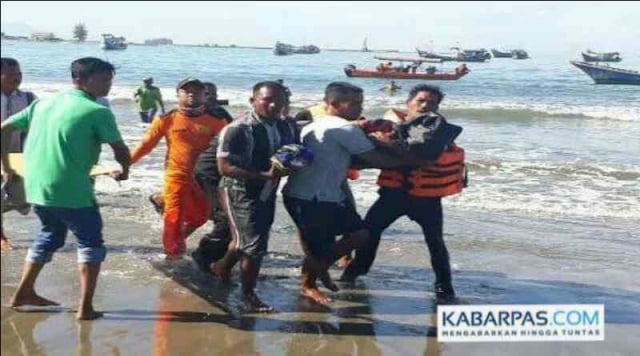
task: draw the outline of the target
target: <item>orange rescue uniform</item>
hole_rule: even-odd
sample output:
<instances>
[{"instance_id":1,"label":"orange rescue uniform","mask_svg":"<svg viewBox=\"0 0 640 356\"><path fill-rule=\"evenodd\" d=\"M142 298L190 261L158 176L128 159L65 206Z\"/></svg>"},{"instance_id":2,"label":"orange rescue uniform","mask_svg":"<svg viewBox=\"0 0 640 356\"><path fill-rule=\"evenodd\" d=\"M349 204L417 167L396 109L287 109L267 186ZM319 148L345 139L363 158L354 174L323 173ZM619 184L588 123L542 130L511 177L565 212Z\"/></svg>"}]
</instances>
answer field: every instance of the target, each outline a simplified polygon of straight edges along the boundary
<instances>
[{"instance_id":1,"label":"orange rescue uniform","mask_svg":"<svg viewBox=\"0 0 640 356\"><path fill-rule=\"evenodd\" d=\"M194 117L188 117L177 109L162 116L158 116L147 131L141 143L133 152L131 160L132 164L136 163L144 156L151 152L163 137L166 139L167 149L165 160L164 187L163 193L164 205L164 215L163 244L165 252L168 256L178 256L186 252L185 234L187 230L195 230L206 222L210 214L210 204L206 196L195 180L194 175L195 164L200 154L208 148L212 138L218 135L227 121L205 114Z\"/></svg>"}]
</instances>

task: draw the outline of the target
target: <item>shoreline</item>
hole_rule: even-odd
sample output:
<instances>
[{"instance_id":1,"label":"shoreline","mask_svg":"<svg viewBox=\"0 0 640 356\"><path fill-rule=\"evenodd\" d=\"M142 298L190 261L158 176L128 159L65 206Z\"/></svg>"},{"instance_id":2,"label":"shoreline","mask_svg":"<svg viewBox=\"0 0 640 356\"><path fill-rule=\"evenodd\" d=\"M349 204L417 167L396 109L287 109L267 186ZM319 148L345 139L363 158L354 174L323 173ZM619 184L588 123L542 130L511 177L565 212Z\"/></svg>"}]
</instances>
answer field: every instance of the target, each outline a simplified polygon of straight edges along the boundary
<instances>
[{"instance_id":1,"label":"shoreline","mask_svg":"<svg viewBox=\"0 0 640 356\"><path fill-rule=\"evenodd\" d=\"M445 212L445 231L453 265L454 285L462 304L545 304L604 303L607 311L605 342L441 344L435 338L435 305L432 291L433 275L429 267L426 247L409 221L392 226L382 241L378 258L370 274L351 287L343 285L341 291L331 295L336 301L329 307L315 305L298 296L299 271L301 252L288 216L279 202L268 255L258 282L258 294L279 311L275 314L241 314L237 269L233 275L235 286L225 287L197 269L189 258L172 265L160 259L159 225L133 216L129 219L117 218L114 209L127 216L129 211L150 210L149 206L136 206L137 196L122 204L123 197L100 194L108 254L99 279L95 306L107 312L104 318L91 322L76 322L73 318L78 285L72 236L39 278L38 290L44 295L62 303L63 307L50 312L35 311L19 313L5 307L17 284L23 259L38 222L33 215L22 217L14 213L5 214L6 228L15 249L2 255L2 352L18 353L22 350L43 350L55 354L74 350L99 354L130 353L157 354L215 354L234 353L297 354L311 352L334 354L352 353L354 349L367 354L408 354L449 355L513 353L538 354L579 353L585 355L619 354L632 355L639 335L640 317L634 311L640 310L640 285L632 278L640 268L632 264L626 270L623 263L606 268L587 257L574 261L531 250L527 245L495 246L489 241L468 241L461 236L460 218L498 227L509 226L514 221L479 221L483 216L450 210ZM187 242L191 251L208 226L196 232ZM472 233L481 235L482 226L472 226ZM341 271L334 266L330 272L336 279Z\"/></svg>"}]
</instances>

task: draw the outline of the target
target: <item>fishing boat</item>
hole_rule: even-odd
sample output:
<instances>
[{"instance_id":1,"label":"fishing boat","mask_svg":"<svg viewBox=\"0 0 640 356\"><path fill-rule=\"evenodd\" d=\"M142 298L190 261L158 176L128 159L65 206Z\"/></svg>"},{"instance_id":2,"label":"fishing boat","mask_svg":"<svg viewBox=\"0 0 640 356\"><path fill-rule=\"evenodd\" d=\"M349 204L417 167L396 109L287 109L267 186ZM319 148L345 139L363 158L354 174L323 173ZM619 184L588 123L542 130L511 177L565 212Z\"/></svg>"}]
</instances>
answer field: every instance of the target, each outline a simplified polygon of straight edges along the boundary
<instances>
[{"instance_id":1,"label":"fishing boat","mask_svg":"<svg viewBox=\"0 0 640 356\"><path fill-rule=\"evenodd\" d=\"M523 59L527 59L529 58L528 54L525 50L521 49L505 50L491 49L491 51L493 58L502 58Z\"/></svg>"},{"instance_id":2,"label":"fishing boat","mask_svg":"<svg viewBox=\"0 0 640 356\"><path fill-rule=\"evenodd\" d=\"M448 54L438 53L430 51L422 50L416 48L416 50L419 56L425 58L434 59L438 59L442 61L457 61L457 57Z\"/></svg>"},{"instance_id":3,"label":"fishing boat","mask_svg":"<svg viewBox=\"0 0 640 356\"><path fill-rule=\"evenodd\" d=\"M320 49L314 45L309 45L301 46L297 47L292 45L280 42L276 42L274 49L274 54L279 56L295 54L315 54L320 53Z\"/></svg>"},{"instance_id":4,"label":"fishing boat","mask_svg":"<svg viewBox=\"0 0 640 356\"><path fill-rule=\"evenodd\" d=\"M355 65L348 65L343 69L347 77L362 78L375 78L398 79L410 79L433 80L457 80L469 73L469 69L464 64L457 67L454 72L437 72L434 67L427 67L423 72L418 72L417 67L412 67L416 69L413 71L409 68L399 69L401 68L379 69L357 69Z\"/></svg>"},{"instance_id":5,"label":"fishing boat","mask_svg":"<svg viewBox=\"0 0 640 356\"><path fill-rule=\"evenodd\" d=\"M101 48L105 50L123 50L127 48L127 44L125 42L125 38L121 36L117 37L112 35L113 34L102 34L103 39L102 43Z\"/></svg>"},{"instance_id":6,"label":"fishing boat","mask_svg":"<svg viewBox=\"0 0 640 356\"><path fill-rule=\"evenodd\" d=\"M611 67L607 65L603 65L583 62L575 61L569 62L580 69L592 78L596 84L611 84L634 85L640 85L640 72L638 71L616 68Z\"/></svg>"},{"instance_id":7,"label":"fishing boat","mask_svg":"<svg viewBox=\"0 0 640 356\"><path fill-rule=\"evenodd\" d=\"M444 61L472 62L485 62L491 58L491 54L485 49L461 49L457 47L452 48L453 54L442 54L434 52L416 49L418 53L421 57L428 58L433 58L440 59Z\"/></svg>"},{"instance_id":8,"label":"fishing boat","mask_svg":"<svg viewBox=\"0 0 640 356\"><path fill-rule=\"evenodd\" d=\"M512 52L511 50L503 51L496 49L491 49L492 56L495 58L512 58Z\"/></svg>"},{"instance_id":9,"label":"fishing boat","mask_svg":"<svg viewBox=\"0 0 640 356\"><path fill-rule=\"evenodd\" d=\"M519 49L515 49L517 50L512 50L512 58L515 59L521 60L524 59L528 59L530 58L528 54L525 50Z\"/></svg>"},{"instance_id":10,"label":"fishing boat","mask_svg":"<svg viewBox=\"0 0 640 356\"><path fill-rule=\"evenodd\" d=\"M622 59L619 52L595 52L590 50L586 50L588 51L582 52L582 56L585 62L620 62Z\"/></svg>"}]
</instances>

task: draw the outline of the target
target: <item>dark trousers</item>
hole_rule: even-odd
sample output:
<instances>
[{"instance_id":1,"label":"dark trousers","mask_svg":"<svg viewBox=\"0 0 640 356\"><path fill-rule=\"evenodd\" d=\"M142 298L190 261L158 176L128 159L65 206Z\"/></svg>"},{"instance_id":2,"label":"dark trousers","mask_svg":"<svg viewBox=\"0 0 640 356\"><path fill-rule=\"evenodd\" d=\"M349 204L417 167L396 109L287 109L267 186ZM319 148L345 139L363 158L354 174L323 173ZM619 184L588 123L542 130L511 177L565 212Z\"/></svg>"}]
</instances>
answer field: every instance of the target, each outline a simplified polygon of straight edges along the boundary
<instances>
[{"instance_id":1,"label":"dark trousers","mask_svg":"<svg viewBox=\"0 0 640 356\"><path fill-rule=\"evenodd\" d=\"M365 245L356 250L355 259L349 264L347 272L357 275L367 274L374 261L382 233L386 229L399 218L406 215L412 220L418 223L422 229L426 243L429 249L432 267L436 277L436 284L445 285L451 285L451 276L449 256L443 237L443 216L441 198L424 198L414 197L402 190L380 188L379 197L369 210L365 218L365 225L369 230L369 239Z\"/></svg>"},{"instance_id":2,"label":"dark trousers","mask_svg":"<svg viewBox=\"0 0 640 356\"><path fill-rule=\"evenodd\" d=\"M228 246L231 241L231 233L228 218L225 213L220 200L220 194L218 188L219 179L211 179L203 175L196 174L196 180L203 189L212 203L212 206L210 219L214 224L212 231L204 235L199 242L198 252L200 253L205 264L209 264L223 257L227 253Z\"/></svg>"}]
</instances>

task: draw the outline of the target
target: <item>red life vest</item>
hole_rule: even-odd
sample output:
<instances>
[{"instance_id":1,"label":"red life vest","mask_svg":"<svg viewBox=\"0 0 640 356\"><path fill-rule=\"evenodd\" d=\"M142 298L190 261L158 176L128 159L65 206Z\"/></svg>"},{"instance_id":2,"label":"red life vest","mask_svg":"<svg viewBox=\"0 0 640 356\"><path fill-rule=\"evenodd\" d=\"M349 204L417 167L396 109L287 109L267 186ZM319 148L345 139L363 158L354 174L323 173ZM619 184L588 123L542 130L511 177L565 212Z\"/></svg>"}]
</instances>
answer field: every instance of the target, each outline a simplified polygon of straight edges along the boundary
<instances>
[{"instance_id":1,"label":"red life vest","mask_svg":"<svg viewBox=\"0 0 640 356\"><path fill-rule=\"evenodd\" d=\"M466 185L467 180L464 162L464 150L453 143L445 152L443 152L435 163L431 165L417 168L411 171L407 174L394 170L383 170L379 176L377 183L380 187L396 189L405 188L410 195L417 197L443 197L460 193Z\"/></svg>"}]
</instances>

